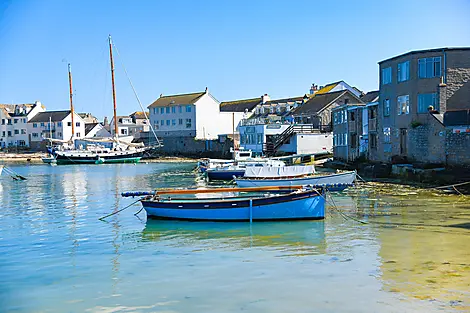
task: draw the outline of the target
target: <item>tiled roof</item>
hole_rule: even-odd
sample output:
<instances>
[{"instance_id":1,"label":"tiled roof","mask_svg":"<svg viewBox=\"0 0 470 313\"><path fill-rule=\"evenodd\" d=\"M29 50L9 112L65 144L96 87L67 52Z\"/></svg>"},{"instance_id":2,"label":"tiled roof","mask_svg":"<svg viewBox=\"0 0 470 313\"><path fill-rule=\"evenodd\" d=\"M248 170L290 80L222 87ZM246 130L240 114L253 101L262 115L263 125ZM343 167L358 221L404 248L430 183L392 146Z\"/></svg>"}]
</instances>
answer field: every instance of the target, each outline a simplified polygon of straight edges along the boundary
<instances>
[{"instance_id":1,"label":"tiled roof","mask_svg":"<svg viewBox=\"0 0 470 313\"><path fill-rule=\"evenodd\" d=\"M314 114L319 112L325 108L341 96L347 93L353 98L357 98L358 103L363 102L359 99L352 93L348 89L339 91L321 94L317 94L304 104L291 112L294 114Z\"/></svg>"},{"instance_id":2,"label":"tiled roof","mask_svg":"<svg viewBox=\"0 0 470 313\"><path fill-rule=\"evenodd\" d=\"M331 83L318 90L319 91L315 92L315 95L324 94L329 92L338 85L341 81L336 82L332 83Z\"/></svg>"},{"instance_id":3,"label":"tiled roof","mask_svg":"<svg viewBox=\"0 0 470 313\"><path fill-rule=\"evenodd\" d=\"M256 106L258 104L262 101L260 97L256 98L240 100L230 101L221 102L220 107L220 111L225 112L245 112L245 110L252 111Z\"/></svg>"},{"instance_id":4,"label":"tiled roof","mask_svg":"<svg viewBox=\"0 0 470 313\"><path fill-rule=\"evenodd\" d=\"M361 100L365 103L375 102L378 101L379 93L379 91L370 91L361 97Z\"/></svg>"},{"instance_id":5,"label":"tiled roof","mask_svg":"<svg viewBox=\"0 0 470 313\"><path fill-rule=\"evenodd\" d=\"M300 101L303 101L305 96L298 96L300 97L287 98L281 99L277 99L268 101L263 105L270 105L280 103L292 103ZM308 97L307 95L306 100Z\"/></svg>"},{"instance_id":6,"label":"tiled roof","mask_svg":"<svg viewBox=\"0 0 470 313\"><path fill-rule=\"evenodd\" d=\"M146 119L146 117L144 113L145 112L139 111L137 111L135 112L131 114L130 113L130 117L133 117L137 119ZM147 116L149 116L149 112L146 112Z\"/></svg>"},{"instance_id":7,"label":"tiled roof","mask_svg":"<svg viewBox=\"0 0 470 313\"><path fill-rule=\"evenodd\" d=\"M69 110L65 110L63 111L55 111L41 112L34 116L29 122L33 123L42 122L49 122L51 119L51 122L58 122L63 120L69 115L71 111Z\"/></svg>"},{"instance_id":8,"label":"tiled roof","mask_svg":"<svg viewBox=\"0 0 470 313\"><path fill-rule=\"evenodd\" d=\"M148 108L157 107L167 106L172 105L177 105L182 104L184 105L189 104L193 104L201 97L206 93L204 92L199 92L197 93L193 93L176 95L162 96L148 106Z\"/></svg>"}]
</instances>

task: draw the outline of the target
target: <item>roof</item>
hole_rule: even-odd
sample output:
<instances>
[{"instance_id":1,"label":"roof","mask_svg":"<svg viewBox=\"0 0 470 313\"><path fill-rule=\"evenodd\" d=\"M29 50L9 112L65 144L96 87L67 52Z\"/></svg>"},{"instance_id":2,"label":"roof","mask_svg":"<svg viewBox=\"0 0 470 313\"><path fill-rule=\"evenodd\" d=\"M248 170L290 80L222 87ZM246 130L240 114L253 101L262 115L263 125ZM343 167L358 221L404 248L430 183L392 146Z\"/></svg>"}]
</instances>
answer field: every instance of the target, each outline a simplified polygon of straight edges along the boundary
<instances>
[{"instance_id":1,"label":"roof","mask_svg":"<svg viewBox=\"0 0 470 313\"><path fill-rule=\"evenodd\" d=\"M137 111L135 112L131 114L130 113L130 117L133 117L137 119L146 119L146 117L145 113L149 116L149 112L146 112L144 113L143 111Z\"/></svg>"},{"instance_id":2,"label":"roof","mask_svg":"<svg viewBox=\"0 0 470 313\"><path fill-rule=\"evenodd\" d=\"M194 104L199 98L203 96L206 92L198 92L196 93L182 94L178 95L160 96L158 99L148 106L148 108L154 107L158 107L167 106L175 104L175 105L182 104Z\"/></svg>"},{"instance_id":3,"label":"roof","mask_svg":"<svg viewBox=\"0 0 470 313\"><path fill-rule=\"evenodd\" d=\"M365 95L361 96L361 100L365 103L369 103L378 101L379 93L378 89L377 91L371 91L366 93Z\"/></svg>"},{"instance_id":4,"label":"roof","mask_svg":"<svg viewBox=\"0 0 470 313\"><path fill-rule=\"evenodd\" d=\"M241 100L229 101L221 102L220 107L220 111L223 112L245 112L245 110L251 111L261 102L261 98L259 97L257 98L247 99Z\"/></svg>"},{"instance_id":5,"label":"roof","mask_svg":"<svg viewBox=\"0 0 470 313\"><path fill-rule=\"evenodd\" d=\"M266 102L264 105L270 105L278 103L285 103L292 102L303 101L304 99L304 97L308 98L308 96L300 96L298 97L288 98L272 100Z\"/></svg>"},{"instance_id":6,"label":"roof","mask_svg":"<svg viewBox=\"0 0 470 313\"><path fill-rule=\"evenodd\" d=\"M311 98L306 103L292 111L293 114L306 114L304 113L311 114L318 113L338 98L347 93L351 96L355 98L361 102L359 98L358 98L352 93L348 90L343 90L339 91L322 94L316 94Z\"/></svg>"},{"instance_id":7,"label":"roof","mask_svg":"<svg viewBox=\"0 0 470 313\"><path fill-rule=\"evenodd\" d=\"M317 94L315 95L327 93L331 91L334 88L340 83L343 81L339 81L337 82L331 83L326 85L314 93Z\"/></svg>"},{"instance_id":8,"label":"roof","mask_svg":"<svg viewBox=\"0 0 470 313\"><path fill-rule=\"evenodd\" d=\"M85 126L85 135L86 135L98 125L100 124L98 123L86 123Z\"/></svg>"},{"instance_id":9,"label":"roof","mask_svg":"<svg viewBox=\"0 0 470 313\"><path fill-rule=\"evenodd\" d=\"M41 112L37 114L29 121L30 123L41 122L50 122L48 121L56 122L64 120L71 112L70 110L65 110L63 111L55 111Z\"/></svg>"},{"instance_id":10,"label":"roof","mask_svg":"<svg viewBox=\"0 0 470 313\"><path fill-rule=\"evenodd\" d=\"M389 61L405 56L416 54L434 52L454 51L460 51L458 50L466 51L470 51L470 47L456 47L452 48L446 47L442 47L444 48L437 48L421 50L418 50L410 51L381 61L377 63L380 64Z\"/></svg>"}]
</instances>

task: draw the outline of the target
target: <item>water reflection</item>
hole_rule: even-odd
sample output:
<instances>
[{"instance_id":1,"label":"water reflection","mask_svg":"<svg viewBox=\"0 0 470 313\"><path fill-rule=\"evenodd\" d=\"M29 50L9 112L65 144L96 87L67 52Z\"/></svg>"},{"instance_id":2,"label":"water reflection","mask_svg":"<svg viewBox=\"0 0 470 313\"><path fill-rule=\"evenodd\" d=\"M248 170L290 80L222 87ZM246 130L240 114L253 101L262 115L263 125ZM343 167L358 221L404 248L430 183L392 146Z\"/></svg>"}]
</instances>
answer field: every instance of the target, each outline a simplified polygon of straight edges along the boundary
<instances>
[{"instance_id":1,"label":"water reflection","mask_svg":"<svg viewBox=\"0 0 470 313\"><path fill-rule=\"evenodd\" d=\"M220 247L228 247L231 249L240 249L254 247L259 247L279 249L287 254L295 254L299 255L308 254L320 254L325 253L326 248L325 235L325 226L323 221L314 221L310 222L306 221L276 223L266 222L249 224L245 223L190 222L182 221L162 221L148 220L142 233L142 241L160 241L165 244L172 245L199 245L210 244L211 248Z\"/></svg>"}]
</instances>

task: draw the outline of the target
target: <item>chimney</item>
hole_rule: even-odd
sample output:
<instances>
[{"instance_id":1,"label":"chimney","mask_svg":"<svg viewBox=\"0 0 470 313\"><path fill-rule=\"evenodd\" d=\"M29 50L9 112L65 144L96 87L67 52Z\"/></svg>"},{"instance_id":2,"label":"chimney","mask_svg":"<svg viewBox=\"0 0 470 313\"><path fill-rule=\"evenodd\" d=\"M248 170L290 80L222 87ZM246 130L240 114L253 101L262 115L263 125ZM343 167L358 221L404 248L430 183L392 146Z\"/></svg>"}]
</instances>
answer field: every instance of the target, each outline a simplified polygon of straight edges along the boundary
<instances>
[{"instance_id":1,"label":"chimney","mask_svg":"<svg viewBox=\"0 0 470 313\"><path fill-rule=\"evenodd\" d=\"M312 95L318 90L318 86L313 83L312 84L312 85L310 89L310 95Z\"/></svg>"},{"instance_id":2,"label":"chimney","mask_svg":"<svg viewBox=\"0 0 470 313\"><path fill-rule=\"evenodd\" d=\"M164 95L161 93L160 96L160 98Z\"/></svg>"},{"instance_id":3,"label":"chimney","mask_svg":"<svg viewBox=\"0 0 470 313\"><path fill-rule=\"evenodd\" d=\"M271 100L269 95L267 94L265 94L261 96L262 105L263 104L264 104L269 101Z\"/></svg>"},{"instance_id":4,"label":"chimney","mask_svg":"<svg viewBox=\"0 0 470 313\"><path fill-rule=\"evenodd\" d=\"M104 126L108 126L109 124L108 119L105 115L104 120Z\"/></svg>"},{"instance_id":5,"label":"chimney","mask_svg":"<svg viewBox=\"0 0 470 313\"><path fill-rule=\"evenodd\" d=\"M444 82L443 77L441 77L441 81L439 85L438 93L439 109L439 113L443 114L446 112L447 108L447 88L445 83Z\"/></svg>"},{"instance_id":6,"label":"chimney","mask_svg":"<svg viewBox=\"0 0 470 313\"><path fill-rule=\"evenodd\" d=\"M208 87L205 88L205 92L207 95L208 91Z\"/></svg>"}]
</instances>

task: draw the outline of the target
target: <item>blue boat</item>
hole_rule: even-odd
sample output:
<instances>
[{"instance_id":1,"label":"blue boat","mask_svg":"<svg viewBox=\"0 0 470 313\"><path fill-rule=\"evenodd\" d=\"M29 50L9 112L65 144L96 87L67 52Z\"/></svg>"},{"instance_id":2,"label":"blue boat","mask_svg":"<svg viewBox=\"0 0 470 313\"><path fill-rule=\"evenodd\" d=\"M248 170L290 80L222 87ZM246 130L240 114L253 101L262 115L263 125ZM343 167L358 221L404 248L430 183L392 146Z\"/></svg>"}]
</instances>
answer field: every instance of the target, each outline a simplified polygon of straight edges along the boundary
<instances>
[{"instance_id":1,"label":"blue boat","mask_svg":"<svg viewBox=\"0 0 470 313\"><path fill-rule=\"evenodd\" d=\"M210 181L215 180L224 180L228 181L233 180L234 177L243 177L245 172L245 171L244 167L243 169L206 169L205 172L207 176Z\"/></svg>"},{"instance_id":2,"label":"blue boat","mask_svg":"<svg viewBox=\"0 0 470 313\"><path fill-rule=\"evenodd\" d=\"M235 222L242 221L272 221L295 220L307 220L324 219L325 213L325 201L323 189L316 189L305 187L294 186L290 187L236 188L223 188L200 190L177 190L165 192L159 191L151 193L140 192L134 193L124 193L123 196L132 196L151 195L141 200L142 205L146 212L148 218L178 220ZM221 192L263 192L263 195L242 195L234 197L200 198L183 198L161 197L165 194L169 195L199 193L219 193ZM274 195L266 192L284 192Z\"/></svg>"}]
</instances>

